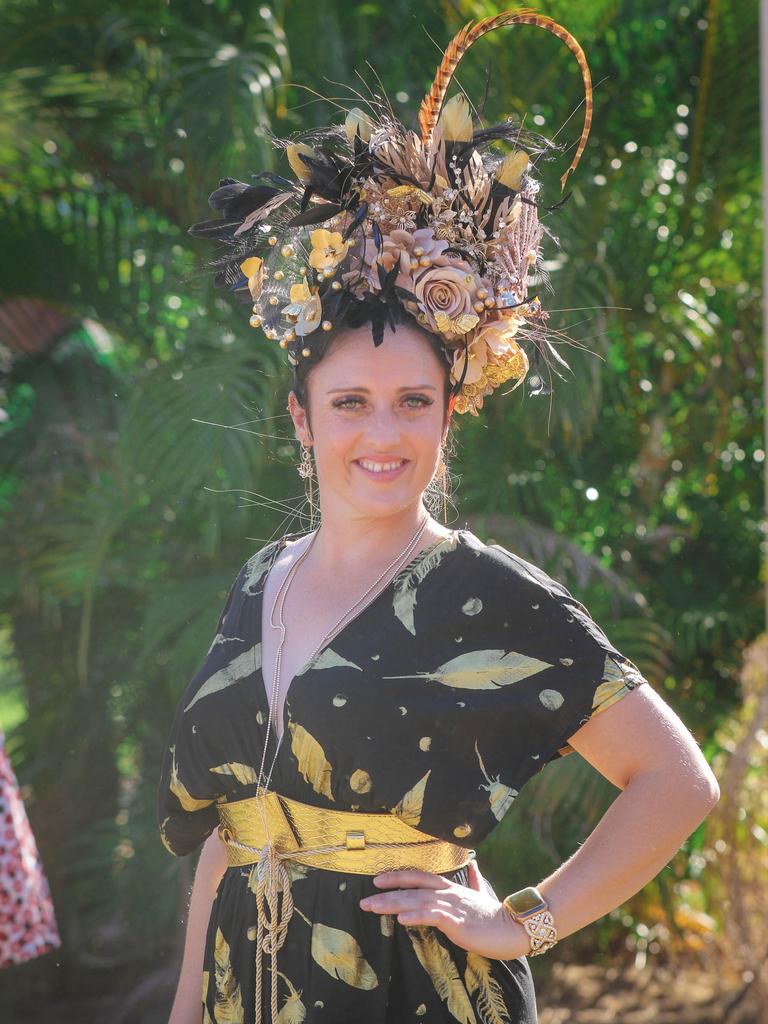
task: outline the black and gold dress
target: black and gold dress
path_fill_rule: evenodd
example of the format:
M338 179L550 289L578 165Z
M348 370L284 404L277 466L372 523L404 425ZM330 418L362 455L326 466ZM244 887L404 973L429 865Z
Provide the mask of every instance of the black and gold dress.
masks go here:
M582 604L547 573L498 545L487 545L469 530L457 530L420 551L291 681L284 705L284 734L269 787L287 797L325 808L398 814L417 829L472 849L498 825L525 783L549 762L573 751L567 741L591 716L611 706L645 680L634 663L616 650ZM396 916L362 910L359 899L380 891L368 876L307 867L289 861L294 910L278 957L280 1024L403 1024L408 1021L447 1024L530 1024L538 1019L528 959L492 960L457 947L437 927L400 925ZM179 857L195 851L219 824L216 803L254 796L264 743L268 768L277 743L273 729L267 736L268 706L259 652L265 578L289 536L267 545L245 562L233 583L210 650L180 699L164 756L158 798L158 824L165 847ZM201 1021L234 1024L254 1020L256 910L253 866L227 868L214 899L205 943ZM467 867L445 876L467 885ZM269 988L266 984L262 1020L269 1021Z

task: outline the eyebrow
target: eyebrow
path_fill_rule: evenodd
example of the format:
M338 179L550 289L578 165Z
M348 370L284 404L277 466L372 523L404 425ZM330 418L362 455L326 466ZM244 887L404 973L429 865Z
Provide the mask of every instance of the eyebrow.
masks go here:
M333 394L348 391L355 391L359 392L370 393L370 389L360 386L349 386L347 387L337 388L329 390L326 394ZM434 386L427 384L421 384L423 385L407 386L398 387L397 391L422 390L437 390Z

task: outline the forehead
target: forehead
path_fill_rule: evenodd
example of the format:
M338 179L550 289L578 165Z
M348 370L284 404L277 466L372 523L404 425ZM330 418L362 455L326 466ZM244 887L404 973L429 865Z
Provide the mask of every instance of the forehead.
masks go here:
M333 343L330 351L313 367L313 375L318 383L327 388L359 385L369 387L397 385L416 386L422 384L441 385L449 364L443 370L437 355L426 338L402 325L394 333L390 330L385 332L383 342L378 346L374 345L369 324L367 328L348 333Z

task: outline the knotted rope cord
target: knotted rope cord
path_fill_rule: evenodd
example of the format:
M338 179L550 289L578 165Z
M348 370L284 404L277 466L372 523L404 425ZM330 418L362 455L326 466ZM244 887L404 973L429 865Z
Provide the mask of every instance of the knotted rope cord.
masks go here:
M270 839L261 847L253 847L229 837L226 842L232 846L258 856L255 871L257 881L255 891L257 909L255 1011L255 1024L262 1024L263 962L263 953L269 953L271 961L271 981L270 1004L272 1024L276 1024L278 1018L277 965L277 953L284 944L294 909L290 875L283 862L295 858L299 852L302 856L347 850L346 844L329 844L289 851L280 851ZM365 844L369 848L398 848L442 844L443 840L436 838L432 840L376 841ZM268 909L269 915L268 922L265 926L265 913Z
M269 952L271 959L271 1024L277 1023L277 952L284 944L293 910L290 877L282 862L291 856L277 850L272 840L266 808L257 803L267 841L259 853L256 894L257 908L255 1024L262 1023L262 977L263 969L262 952ZM297 569L310 550L318 534L318 529L303 552L293 564L283 580L273 603L272 614L280 597L280 619L281 637L276 658L273 700L268 700L267 740L264 744L257 780L256 796L266 792L276 763L284 732L278 738L268 775L263 783L266 755L276 697L285 627L282 621L282 610L286 594ZM368 589L323 638L307 665L312 662L317 654L393 569L399 572L400 563L409 558L430 519L427 514L404 550L393 560ZM262 581L262 600L269 573L281 551L279 545ZM266 905L270 916L266 936L263 911ZM281 906L285 913L278 911L278 895L281 890L284 894Z

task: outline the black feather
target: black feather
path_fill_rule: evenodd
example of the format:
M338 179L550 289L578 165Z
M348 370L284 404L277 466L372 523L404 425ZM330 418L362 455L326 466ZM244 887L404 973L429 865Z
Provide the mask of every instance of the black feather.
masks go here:
M362 223L368 211L368 203L362 203L356 213L352 220L345 230L342 237L343 241L347 241L351 235Z
M342 211L342 207L336 204L324 203L296 215L287 222L287 227L296 227L309 225L319 223L327 220Z

